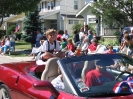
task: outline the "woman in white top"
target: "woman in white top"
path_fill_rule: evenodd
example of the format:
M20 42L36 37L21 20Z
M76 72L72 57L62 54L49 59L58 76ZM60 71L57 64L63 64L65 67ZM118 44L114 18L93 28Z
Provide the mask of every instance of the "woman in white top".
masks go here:
M38 52L43 52L43 46L44 40L41 40L40 43L41 46L39 48L33 47L31 54L28 56L33 56L33 59L35 59L36 54L40 53Z
M8 48L9 49L11 44L10 39L8 36L5 41L5 45L1 48L0 52L3 56L6 52Z

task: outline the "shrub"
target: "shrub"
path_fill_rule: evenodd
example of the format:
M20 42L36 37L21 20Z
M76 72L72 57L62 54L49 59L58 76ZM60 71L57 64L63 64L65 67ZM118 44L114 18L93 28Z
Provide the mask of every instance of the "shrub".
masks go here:
M19 40L21 40L21 37L23 33L19 32L17 33L16 34L16 38Z
M120 35L121 32L117 31L113 33L116 37L118 44L120 45L121 40Z
M117 40L117 39L112 40L111 38L105 39L103 39L103 38L99 40L99 44L105 45L107 48L109 45L114 46L118 46L119 44Z
M31 36L27 36L24 40L26 42L30 42L31 40Z
M80 32L80 28L85 26L82 25L84 24L74 24L72 27L73 32L74 30L78 30L76 31Z
M13 25L9 27L6 33L6 35L10 35L11 33L11 31L15 31L15 27L17 26Z

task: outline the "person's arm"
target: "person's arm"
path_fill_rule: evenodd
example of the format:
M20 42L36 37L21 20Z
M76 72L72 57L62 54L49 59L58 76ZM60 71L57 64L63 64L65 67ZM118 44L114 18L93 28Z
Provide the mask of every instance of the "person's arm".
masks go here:
M121 45L120 50L122 50L126 44L126 42L124 42L122 46Z

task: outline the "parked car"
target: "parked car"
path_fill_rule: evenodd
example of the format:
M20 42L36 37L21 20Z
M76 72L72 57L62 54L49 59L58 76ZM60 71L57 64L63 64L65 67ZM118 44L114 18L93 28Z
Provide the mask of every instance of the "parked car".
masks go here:
M0 67L0 99L93 99L91 98L100 99L133 99L133 86L132 79L133 75L131 73L133 65L133 59L123 54L90 54L92 55L77 56L66 58L58 59L60 58L52 58L47 61L46 64L42 65L36 65L35 61L22 62L14 63L9 63L1 64ZM96 80L101 81L106 81L102 84L96 85L88 87L86 84L86 74L96 69L96 65L99 61L99 65L102 69L104 65L105 70L113 76L116 78L114 80L110 80L107 78L100 78ZM63 77L64 89L62 89L55 87L51 84L51 81L56 78L59 74L58 73L58 66L60 69ZM123 63L127 68L130 67L129 71L120 71L119 67L122 66L121 61L123 62ZM109 66L112 66L116 64L120 64L114 68L109 68ZM77 81L77 78L81 80ZM98 60L102 60L102 62L100 61Z

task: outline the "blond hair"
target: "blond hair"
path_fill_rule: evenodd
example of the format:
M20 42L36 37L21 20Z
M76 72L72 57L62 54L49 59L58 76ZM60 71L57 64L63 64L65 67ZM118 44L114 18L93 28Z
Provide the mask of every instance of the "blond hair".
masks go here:
M48 29L46 32L46 36L51 34L55 34L56 36L57 32L57 31L53 29Z

